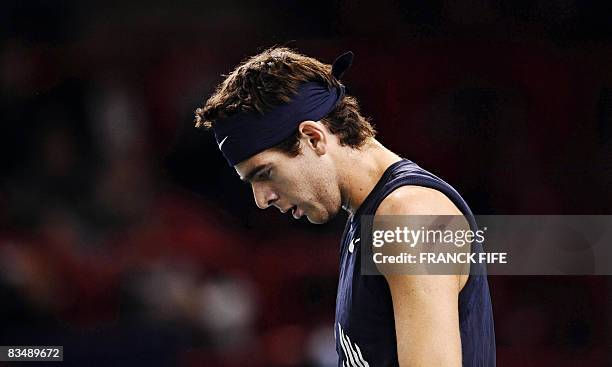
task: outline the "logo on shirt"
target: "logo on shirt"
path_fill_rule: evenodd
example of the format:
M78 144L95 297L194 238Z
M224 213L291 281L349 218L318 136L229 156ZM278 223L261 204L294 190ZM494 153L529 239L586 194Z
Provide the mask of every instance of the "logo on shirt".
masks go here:
M340 339L340 343L343 351L344 357L342 365L344 367L369 367L369 363L365 361L363 357L360 349L356 343L352 343L349 337L344 332L340 324L338 322L338 332Z
M350 253L352 253L354 252L355 244L359 242L360 240L360 238L356 238L358 239L353 239L349 245L349 247L348 249Z
M229 136L226 136L218 145L219 149L223 148L222 147L222 146L225 142Z

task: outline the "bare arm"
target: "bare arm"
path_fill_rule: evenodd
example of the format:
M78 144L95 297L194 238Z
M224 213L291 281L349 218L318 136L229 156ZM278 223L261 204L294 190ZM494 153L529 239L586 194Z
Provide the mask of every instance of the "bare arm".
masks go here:
M425 366L461 366L461 344L459 328L458 303L458 293L468 277L456 275L385 275L390 288L393 303L399 363L402 367ZM461 213L445 195L435 190L417 186L405 186L396 190L383 201L376 212L377 215L461 215Z

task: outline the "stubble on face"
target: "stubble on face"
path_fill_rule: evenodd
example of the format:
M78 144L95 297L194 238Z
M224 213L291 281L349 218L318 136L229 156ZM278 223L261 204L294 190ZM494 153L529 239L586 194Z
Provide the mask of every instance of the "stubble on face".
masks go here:
M309 161L303 165L301 178L302 182L302 190L304 201L308 207L307 212L309 221L316 224L321 224L327 222L335 217L341 209L341 197L335 173L331 166L326 161Z
M341 208L341 197L335 171L327 159L316 155L309 151L302 153L295 157L291 157L279 151L267 150L256 155L244 162L236 166L237 173L242 177L255 167L270 164L273 171L270 181L258 183L256 185L266 185L278 195L279 199L276 205L282 207L297 205L304 213L312 224L321 224L327 222L337 215Z

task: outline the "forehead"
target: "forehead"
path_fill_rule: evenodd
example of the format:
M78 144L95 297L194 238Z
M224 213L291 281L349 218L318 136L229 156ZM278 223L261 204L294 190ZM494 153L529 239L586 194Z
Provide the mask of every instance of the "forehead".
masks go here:
M271 149L267 149L253 156L246 160L241 162L234 166L235 170L242 179L249 174L252 170L260 166L269 164L276 165L287 159L291 159L287 155L277 150Z

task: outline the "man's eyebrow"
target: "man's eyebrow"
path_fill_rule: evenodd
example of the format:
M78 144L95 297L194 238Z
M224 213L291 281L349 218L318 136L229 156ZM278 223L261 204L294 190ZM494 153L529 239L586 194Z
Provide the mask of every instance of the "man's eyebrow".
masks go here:
M262 164L257 166L253 169L247 174L243 177L241 177L241 180L245 182L251 182L253 179L257 174L265 169L269 168L272 164L270 163L265 163L267 164Z

